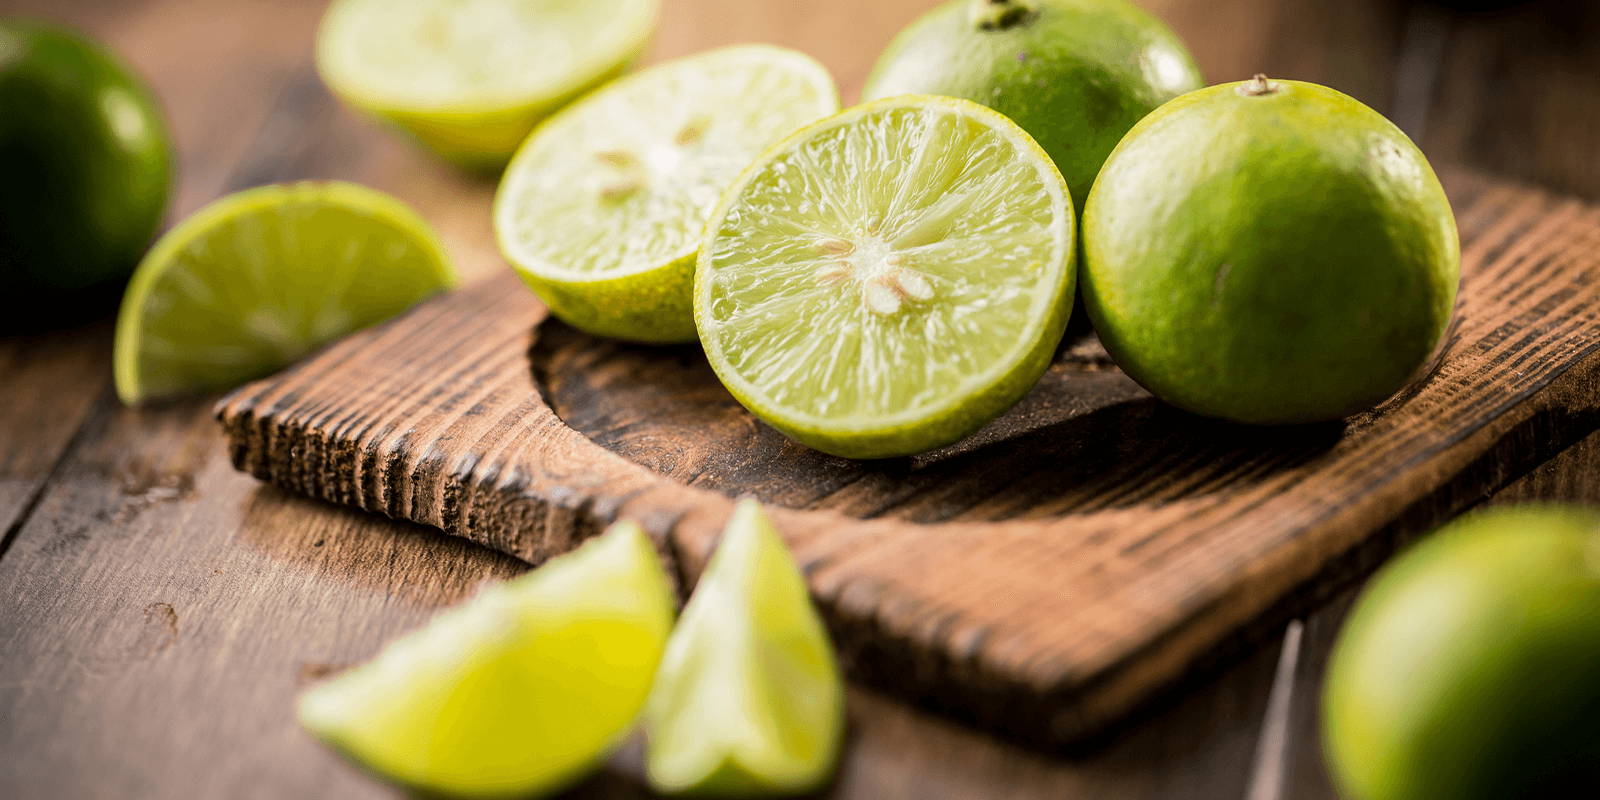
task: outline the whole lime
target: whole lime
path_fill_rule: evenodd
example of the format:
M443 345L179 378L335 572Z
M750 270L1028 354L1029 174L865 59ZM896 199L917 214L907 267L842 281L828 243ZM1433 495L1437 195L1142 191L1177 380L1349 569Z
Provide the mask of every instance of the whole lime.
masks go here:
M1087 311L1104 345L1124 371L1161 399L1199 414L1263 425L1336 419L1377 404L1403 386L1430 357L1448 324L1459 280L1459 243L1450 203L1425 157L1399 129L1362 103L1322 85L1257 77L1251 81L1214 86L1176 98L1141 121L1114 150L1088 199L1083 222L1084 257L1081 288Z
M1379 573L1356 604L1333 650L1323 698L1323 732L1328 762L1346 797L1355 800L1477 799L1591 797L1600 780L1600 510L1553 506L1499 509L1463 518L1429 537Z
M0 312L10 322L76 311L74 306L110 298L128 276L159 225L168 198L170 155L166 129L151 94L119 60L98 45L64 29L32 21L0 20L0 193L0 297Z
M1036 140L1053 159L1080 205L1108 154L1135 123L1166 100L1204 85L1198 70L1180 39L1158 20L1124 0L952 0L926 13L898 34L876 63L863 92L864 101L902 94L933 94L959 97L982 103L1013 119Z

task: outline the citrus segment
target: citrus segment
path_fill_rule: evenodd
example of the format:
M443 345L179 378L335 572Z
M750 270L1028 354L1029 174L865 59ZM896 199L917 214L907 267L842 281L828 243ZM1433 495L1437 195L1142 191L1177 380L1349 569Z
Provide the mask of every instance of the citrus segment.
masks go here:
M202 209L164 235L138 267L123 300L116 333L114 366L118 395L128 403L229 387L280 368L343 334L389 317L455 281L445 255L425 222L393 197L363 187L340 183L302 183L259 187L226 197Z
M379 775L427 792L474 796L520 796L559 788L597 763L629 732L645 700L672 623L674 597L656 552L638 526L623 522L593 541L517 579L488 588L466 604L441 614L425 627L393 642L375 658L305 692L299 702L299 719L307 729Z
M825 69L803 54L762 44L728 47L658 65L617 81L550 118L533 133L510 164L496 199L495 226L502 252L556 315L572 325L597 334L644 341L682 341L694 338L690 291L694 258L706 217L724 189L765 146L838 108L836 92Z
M762 420L804 444L834 454L864 458L911 454L945 444L972 432L1013 404L1041 375L1064 327L1073 285L1073 206L1065 184L1047 155L1015 124L987 108L961 99L907 96L868 103L806 128L767 152L730 188L708 225L695 280L695 309L700 337L713 368L731 393Z
M669 642L647 709L649 782L661 792L747 797L759 794L800 792L815 788L830 776L838 755L843 728L843 687L826 632L812 605L802 575L757 502L745 499L738 504L718 547L696 587Z

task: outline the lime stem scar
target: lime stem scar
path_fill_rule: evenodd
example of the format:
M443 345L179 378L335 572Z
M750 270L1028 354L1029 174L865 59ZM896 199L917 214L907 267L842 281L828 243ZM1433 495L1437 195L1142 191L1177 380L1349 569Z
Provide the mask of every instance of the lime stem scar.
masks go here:
M1280 88L1278 84L1273 82L1263 73L1256 73L1252 79L1241 84L1238 90L1241 95L1248 96L1262 96L1277 93Z

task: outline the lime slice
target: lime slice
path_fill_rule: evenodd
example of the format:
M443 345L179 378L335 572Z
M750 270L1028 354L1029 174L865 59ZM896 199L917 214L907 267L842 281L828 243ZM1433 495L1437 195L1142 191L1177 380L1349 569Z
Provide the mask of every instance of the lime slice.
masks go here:
M956 441L1010 407L1038 380L1062 334L1073 292L1074 225L1072 200L1055 165L1024 131L998 113L965 100L905 95L862 105L806 128L765 153L729 188L708 224L695 278L694 301L699 334L711 364L728 390L757 416L793 439L827 453L860 458L906 455Z
M798 569L757 502L744 499L738 505L667 646L647 710L647 771L651 786L662 792L735 796L801 792L816 788L831 775L838 756L843 729L843 687L831 648Z
M333 339L396 314L422 298L455 283L446 257L426 223L397 199L371 189L344 183L300 183L259 187L222 198L194 214L163 236L138 267L124 296L116 333L114 369L118 395L128 403L229 387L278 369Z
M597 334L650 342L686 341L695 338L690 294L695 255L705 220L723 190L761 150L796 129L837 110L837 94L825 68L803 54L769 45L727 47L659 65L615 82L552 117L535 131L509 165L496 199L495 227L502 252L557 316L576 327Z
M331 89L352 105L398 124L445 157L472 169L502 166L536 121L622 70L642 49L655 25L659 0L337 0L329 7L319 31L316 52L318 70Z
M517 579L489 588L468 603L439 615L425 627L393 642L372 660L306 691L299 700L299 719L308 730L382 777L429 792L474 796L523 795L555 789L575 779L601 760L631 729L645 700L672 623L674 598L657 554L637 524L621 523L594 541Z

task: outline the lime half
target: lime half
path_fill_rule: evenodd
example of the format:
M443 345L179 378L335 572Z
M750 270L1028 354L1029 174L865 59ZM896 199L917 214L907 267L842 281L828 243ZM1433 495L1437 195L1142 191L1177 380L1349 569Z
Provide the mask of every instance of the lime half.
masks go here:
M645 701L672 623L674 600L658 555L638 526L623 522L593 541L517 579L489 588L466 604L439 615L425 627L393 642L371 661L304 692L299 703L299 720L313 733L382 777L428 792L474 796L519 796L551 790L576 779L603 758L631 729Z
M647 767L650 784L661 792L741 796L801 792L815 788L830 777L838 756L843 729L843 687L826 632L812 605L802 575L757 502L744 499L738 505L667 646L647 710Z
M1068 190L1052 161L1023 130L999 114L969 101L929 96L904 96L865 104L808 127L768 151L727 191L706 229L695 278L694 304L700 337L711 364L727 389L759 418L801 443L832 454L861 458L909 455L960 439L1008 408L1038 380L1062 334L1073 293L1074 213Z
M509 165L495 201L495 227L502 252L556 316L581 329L601 335L651 342L688 341L695 337L690 295L695 256L706 218L727 185L760 151L791 132L837 110L837 93L825 68L801 53L765 45L744 45L720 49L658 65L617 81L553 116L532 134Z
M300 183L259 187L222 198L193 215L164 235L139 265L124 297L116 331L114 370L118 395L128 403L224 388L270 372L347 333L397 314L422 298L455 283L446 257L426 223L397 199L376 191L344 183Z
M447 158L470 168L499 168L540 118L622 70L642 49L654 27L659 0L336 0L326 13L319 32L316 51L318 70L331 89L352 105L392 121Z

